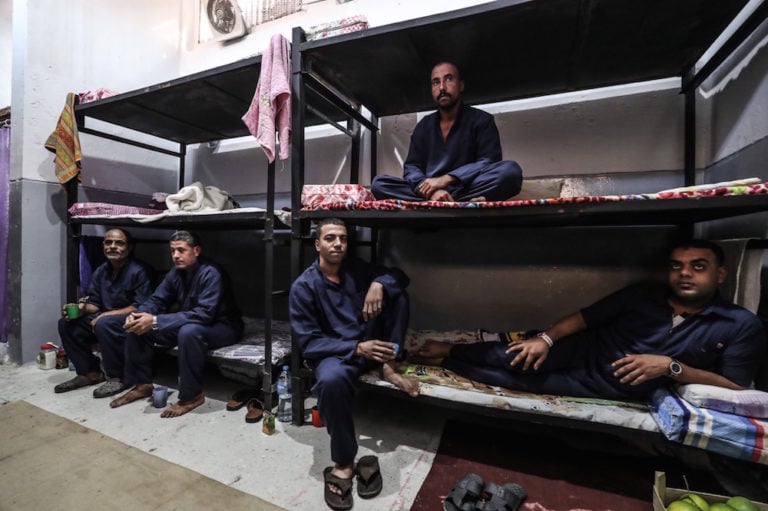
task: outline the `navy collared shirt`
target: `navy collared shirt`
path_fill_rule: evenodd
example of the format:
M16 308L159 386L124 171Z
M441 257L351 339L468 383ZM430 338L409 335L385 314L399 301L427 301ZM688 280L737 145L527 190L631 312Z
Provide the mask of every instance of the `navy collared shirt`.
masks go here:
M209 325L216 323L225 323L242 332L243 324L241 313L235 302L231 281L224 269L209 259L200 257L195 266L187 270L171 269L149 299L138 308L140 312L148 312L157 316L158 327L162 330L179 328L188 322ZM179 307L178 312L168 312L176 303Z
M668 286L659 283L633 285L618 291L581 310L588 329L594 329L594 340L589 349L589 373L601 390L610 389L631 396L645 396L650 390L666 383L662 377L636 386L622 384L613 374L611 363L627 354L656 354L669 356L693 367L717 373L744 387L750 386L763 359L766 348L766 336L760 320L748 310L717 297L704 309L688 317L676 327L672 326L673 311L667 302Z
M400 269L377 266L355 258L343 260L339 272L340 282L336 283L327 279L320 268L318 259L308 267L296 280L292 285L289 298L289 306L291 327L297 336L303 357L309 360L318 360L329 356L350 357L354 355L358 341L362 340L365 329L365 323L362 317L363 304L370 285L374 281L383 284L385 296L394 300L404 291L410 282L408 277Z
M466 105L462 103L446 140L444 140L440 128L440 117L438 112L428 115L417 124L411 137L409 152L404 165L404 178L415 190L424 179L449 174L463 183L472 182L484 167L501 160L502 154L498 130L492 115L483 111Z
M89 286L87 303L94 305L102 312L116 310L133 305L137 306L147 300L151 294L154 271L147 263L130 257L118 271L114 279L112 275L112 267L109 261L104 262L94 272Z

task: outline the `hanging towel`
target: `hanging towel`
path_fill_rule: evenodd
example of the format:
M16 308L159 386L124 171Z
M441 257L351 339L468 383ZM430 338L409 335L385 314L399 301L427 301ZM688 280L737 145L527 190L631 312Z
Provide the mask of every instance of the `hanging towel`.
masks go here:
M45 148L55 153L55 174L61 184L65 183L77 176L79 182L82 178L80 174L82 154L74 111L77 94L69 92L66 97L65 105L59 118L55 129L45 143Z
M289 53L290 49L287 39L281 35L277 34L272 36L267 49L262 56L260 75L252 102L249 109L242 118L249 131L259 141L270 163L275 160L275 133L277 130L280 149L278 157L282 160L287 159L290 153L291 121L291 101Z
M170 213L181 212L222 211L236 208L237 204L228 193L213 186L203 186L200 182L196 182L182 188L175 194L168 195L166 198L166 204Z

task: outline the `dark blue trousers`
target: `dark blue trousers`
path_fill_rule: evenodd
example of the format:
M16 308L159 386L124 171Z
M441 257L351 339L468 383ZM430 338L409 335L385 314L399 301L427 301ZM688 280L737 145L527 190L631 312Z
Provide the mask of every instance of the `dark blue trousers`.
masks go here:
M522 171L519 165L513 161L501 161L492 164L483 169L472 182L450 186L446 189L456 201L465 201L482 196L488 201L494 201L505 200L519 193L522 185ZM413 201L424 201L424 197L418 195L408 182L401 178L388 175L377 175L371 185L371 189L376 199L397 199Z
M125 383L131 385L148 384L152 383L152 360L154 352L154 344L166 346L178 346L179 394L179 400L184 401L190 400L202 393L204 367L205 368L207 351L237 343L243 333L230 325L219 323L208 325L189 323L180 328L148 333L143 335L127 334L125 356Z
M505 353L508 345L504 342L488 342L453 346L450 357L444 359L442 366L461 375L476 381L509 389L541 394L550 394L587 397L599 397L591 373L588 368L587 341L577 336L570 336L557 342L538 371L532 370L522 371L522 362L513 367L509 365L515 355Z
M314 367L317 382L313 388L318 398L318 407L331 439L331 456L334 463L344 466L353 463L358 449L353 418L353 402L357 389L359 376L380 364L357 356L347 358L328 357L319 361ZM395 300L386 305L381 314L367 323L363 340L377 339L398 344L402 347L399 353L404 355L403 344L409 320L409 296L404 292Z
M101 348L102 362L106 376L112 378L123 378L124 357L124 350L126 334L123 328L126 315L102 316L93 329L90 324L95 315L89 315L72 320L60 319L58 325L59 334L65 351L69 359L74 365L78 375L84 375L91 372L101 372L101 367L98 358L92 354L93 345L98 342Z

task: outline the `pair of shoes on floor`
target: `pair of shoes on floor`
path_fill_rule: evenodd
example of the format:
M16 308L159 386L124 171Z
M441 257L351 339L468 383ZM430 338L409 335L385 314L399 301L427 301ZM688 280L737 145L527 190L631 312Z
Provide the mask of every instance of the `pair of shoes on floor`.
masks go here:
M446 498L443 505L444 511L517 511L527 495L522 486L514 483L507 483L501 486L491 482L484 483L482 477L473 473L466 473L457 483Z
M237 411L247 405L251 399L256 398L260 392L258 389L243 388L236 391L226 403L226 407L227 411Z
M246 406L247 412L246 410L245 421L247 423L258 423L262 419L264 412L264 405L258 398L252 398L247 402Z
M94 385L103 382L105 379L103 373L98 373L98 377L94 378L90 378L84 375L78 375L71 379L57 385L53 388L55 393L63 393L87 386Z
M353 508L353 498L352 494L353 478L356 479L358 496L365 499L369 499L378 495L384 486L377 457L372 455L362 456L358 461L355 472L350 479L342 479L332 474L333 467L325 467L324 472L324 496L326 504L335 511L345 511ZM331 484L340 490L341 494L337 494L330 488Z
M120 379L114 378L109 378L106 382L97 388L93 392L93 398L103 398L112 396L118 394L129 387L129 385L123 383Z

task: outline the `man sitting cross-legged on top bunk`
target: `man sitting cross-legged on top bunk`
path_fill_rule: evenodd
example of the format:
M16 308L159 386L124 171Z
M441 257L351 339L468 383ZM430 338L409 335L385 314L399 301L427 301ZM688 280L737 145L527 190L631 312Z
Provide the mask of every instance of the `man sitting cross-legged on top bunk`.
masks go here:
M401 270L373 265L358 259L347 259L347 228L340 219L324 219L319 222L315 232L315 243L318 259L303 272L291 286L289 305L291 327L298 339L302 355L313 368L317 381L313 389L317 393L319 410L331 439L331 454L334 466L325 468L325 501L332 509L348 509L352 507L352 476L357 472L357 493L363 498L372 498L382 490L382 479L375 456L362 456L355 467L355 458L358 449L352 411L353 398L359 375L381 365L384 378L412 396L418 395L418 384L395 372L394 363L398 350L402 346L409 319L408 278Z
M128 316L124 325L127 334L126 351L125 382L135 387L110 403L112 409L149 396L153 393L152 374L153 345L178 346L179 390L179 401L162 412L162 418L180 416L203 404L202 380L207 350L235 344L241 339L244 326L240 311L235 302L230 278L219 265L200 255L202 249L198 235L186 231L177 231L170 237L170 252L174 265L149 299L138 307L138 311ZM174 305L179 305L178 312L169 312Z
M618 291L580 311L565 317L532 339L506 344L503 333L498 341L463 345L429 342L418 352L423 362L439 365L474 380L511 389L546 394L643 400L648 398L658 388L675 382L706 384L737 390L749 387L753 381L766 351L766 337L760 320L752 313L719 297L718 286L725 279L724 253L717 244L702 240L692 240L676 245L670 253L667 284L636 284Z
M492 201L505 200L519 193L521 189L522 171L515 161L502 161L502 154L498 131L492 115L481 110L465 105L462 100L464 84L457 66L449 61L435 65L431 72L431 93L439 110L419 121L412 135L408 155L404 164L403 178L386 175L376 176L371 185L371 190L376 199L398 199L416 201L428 200L437 201Z
M79 301L79 317L70 320L63 306L58 328L64 349L75 368L77 376L53 387L56 394L103 382L105 377L101 370L102 363L107 381L92 392L95 398L108 397L122 392L126 387L124 380L124 354L125 334L123 327L126 316L135 311L137 306L150 297L154 271L149 265L133 257L135 243L128 232L118 227L106 231L102 242L104 254L107 260L94 271L88 290L88 295ZM93 352L93 345L99 343L101 354L101 364Z

